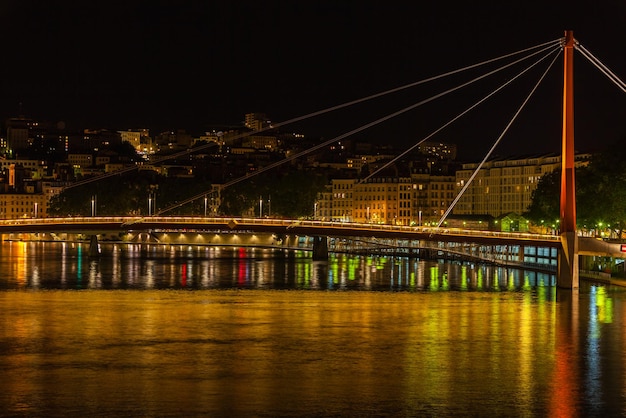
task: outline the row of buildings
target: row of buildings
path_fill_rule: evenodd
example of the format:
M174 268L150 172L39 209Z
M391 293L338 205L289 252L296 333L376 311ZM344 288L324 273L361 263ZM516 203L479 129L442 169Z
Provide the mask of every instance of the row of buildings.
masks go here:
M377 175L364 179L333 179L323 193L319 193L314 210L314 218L321 220L409 225L438 225L443 221L446 225L470 227L489 220L513 215L517 218L526 212L532 201L532 194L543 175L560 169L561 157L557 155L543 155L529 157L491 160L481 165L477 163L465 163L453 174L442 175L417 169L404 176ZM575 156L575 165L580 166L588 164L591 156L587 154L580 154ZM512 223L504 229L513 230L526 230L526 226Z
M242 127L210 131L196 137L183 131L161 133L152 138L147 129L121 131L85 130L80 133L69 134L62 126L44 126L27 118L13 118L6 122L6 136L0 138L0 148L4 157L0 159L0 219L47 217L50 199L77 180L134 167L172 176L191 176L203 171L215 188L230 179L249 174L262 167L298 153L312 145L301 135L279 133L271 129L271 123L263 113L246 114ZM542 176L560 168L560 155L545 155L491 160L484 163L456 163L456 145L426 141L417 148L417 154L407 159L390 164L395 158L394 152L364 144L341 142L307 156L298 164L301 169L330 170L333 174L325 190L318 194L312 209L314 218L321 220L409 225L430 225L439 223L443 219L463 219L462 223L483 222L484 217L499 217L510 214L524 214L531 202L532 194ZM134 160L115 151L121 143L130 145L141 158ZM588 164L590 155L576 155L576 165ZM200 144L211 145L211 151L187 152ZM213 202L210 213L216 214L220 202ZM36 155L40 158L20 158L20 155ZM170 158L173 154L181 154L182 158Z

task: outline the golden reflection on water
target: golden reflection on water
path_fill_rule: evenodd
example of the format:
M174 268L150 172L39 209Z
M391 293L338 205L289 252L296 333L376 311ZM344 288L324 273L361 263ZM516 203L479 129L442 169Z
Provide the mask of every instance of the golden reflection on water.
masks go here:
M58 244L50 255L34 243L0 243L0 281L8 290L0 292L0 415L63 416L105 415L110 416L192 415L211 416L446 416L454 415L563 416L614 414L626 416L626 396L624 296L601 287L591 287L587 295L558 294L547 276L531 276L520 271L380 257L337 256L324 263L312 262L300 254L267 261L265 251L229 251L212 248L177 248L165 246L111 246L110 258L89 259L81 245ZM289 285L288 290L203 290L224 282L229 286L255 287ZM51 276L64 290L45 290ZM394 292L339 291L353 287L359 289L385 289Z
M580 354L575 346L577 326L564 306L551 302L538 302L530 294L441 292L429 293L270 291L97 291L0 292L1 324L0 339L2 343L0 395L5 410L33 415L51 411L148 415L191 414L212 416L289 415L333 415L356 416L358 411L376 415L452 415L470 411L512 416L534 416L550 405L554 412L575 412L576 397L584 395L583 379L571 364ZM572 410L562 409L568 401Z

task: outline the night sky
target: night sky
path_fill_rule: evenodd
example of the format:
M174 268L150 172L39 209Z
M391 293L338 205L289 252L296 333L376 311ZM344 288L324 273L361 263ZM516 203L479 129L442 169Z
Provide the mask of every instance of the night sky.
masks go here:
M97 128L120 129L149 128L153 134L179 128L197 134L216 126L239 125L248 112L264 112L277 123L562 37L565 29L572 29L577 40L621 78L626 81L626 3L622 0L587 1L584 7L563 2L510 1L459 2L391 1L133 1L55 1L5 0L0 3L2 51L0 109L1 120L21 113L40 120L65 122L68 129ZM626 138L626 95L578 53L575 64L576 148L587 152ZM562 54L496 150L499 155L560 152L562 68ZM355 135L351 139L408 148L483 97L514 73L502 73L482 82ZM432 139L457 144L461 159L481 158L498 137L547 65L542 65ZM282 127L283 131L295 131L328 140L470 79L455 76L347 109Z

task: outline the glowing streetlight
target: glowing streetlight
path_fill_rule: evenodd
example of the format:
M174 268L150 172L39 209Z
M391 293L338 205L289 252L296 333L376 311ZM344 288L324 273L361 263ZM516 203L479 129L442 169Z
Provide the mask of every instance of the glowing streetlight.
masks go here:
M96 195L92 195L91 202L91 216L94 217L96 216L96 205L97 197Z
M207 206L208 200L206 195L205 194L204 201L204 217L208 216L207 215Z
M262 198L260 195L259 202L259 216L261 219L262 215Z

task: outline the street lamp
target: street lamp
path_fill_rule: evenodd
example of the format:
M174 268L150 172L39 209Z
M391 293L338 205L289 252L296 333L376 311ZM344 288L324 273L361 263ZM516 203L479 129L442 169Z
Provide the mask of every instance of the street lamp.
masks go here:
M207 215L207 204L208 200L206 195L205 194L204 201L204 217L208 216Z
M259 216L261 219L262 215L262 198L260 195L259 202Z
M37 218L38 216L38 204L36 201L34 204L34 218Z
M92 195L91 202L91 213L92 217L95 217L96 215L96 203L97 197L96 195Z
M149 195L148 200L148 216L151 216L152 212L152 197L153 196Z

